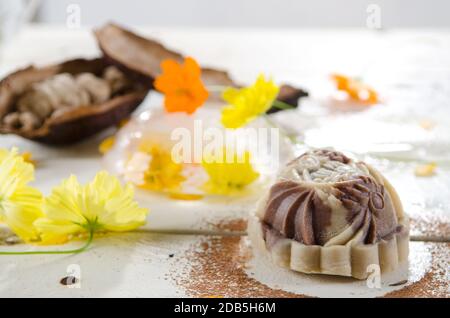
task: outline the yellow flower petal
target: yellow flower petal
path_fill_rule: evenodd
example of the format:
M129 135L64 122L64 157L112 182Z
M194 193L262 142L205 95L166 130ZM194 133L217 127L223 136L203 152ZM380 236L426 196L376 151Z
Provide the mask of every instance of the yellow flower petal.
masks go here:
M107 213L103 214L99 220L106 230L119 232L132 230L145 224L148 211L145 209L139 207L137 203L132 200L134 193L132 186L127 186L126 191L122 195L110 200L105 206Z
M228 88L223 92L222 97L229 105L223 108L221 120L224 127L233 129L241 127L247 124L259 116L265 113L272 105L279 93L279 88L272 80L266 81L263 75L261 74L253 85L242 89Z
M416 167L415 171L415 175L419 177L428 177L434 175L437 167L437 164L435 163L430 163L428 164L420 165Z
M128 231L139 227L145 224L147 213L148 215L148 210L139 207L137 203L134 200L134 188L130 185L122 187L118 179L104 172L100 172L96 177L92 183L87 186L89 193L96 193L97 204L103 208L103 211L97 215L99 224L107 230L114 231Z
M202 164L209 177L209 180L205 186L206 191L213 194L229 194L241 191L248 185L254 182L259 176L259 175L253 168L250 162L250 153L246 152L239 156L235 151L232 155L232 160L227 160L225 149L221 156L223 157L218 160L209 156L205 157Z
M69 179L65 180L58 186L53 189L51 195L45 199L44 208L46 217L53 220L62 221L68 221L74 223L82 224L86 222L82 209L82 196L83 188L78 182L76 176L72 175Z
M99 152L104 155L105 154L109 152L113 147L115 143L115 136L110 136L102 141L99 146Z
M0 150L0 219L4 222L20 237L26 241L33 241L38 239L38 234L33 224L36 219L42 216L42 194L37 190L26 185L34 179L34 169L31 164L24 162L23 158L19 156L17 150L13 149L12 151Z
M139 150L148 154L151 157L149 166L144 173L142 184L139 184L140 188L155 191L175 191L179 189L180 185L185 179L182 175L183 168L182 164L175 163L172 158L171 152L157 145L141 144Z
M32 166L36 166L37 162L33 159L33 156L31 152L23 152L25 153L21 153L23 154L21 155L25 162L34 165Z
M240 90L232 87L228 87L230 88L225 89L223 93L222 94L222 98L227 102L231 104L233 104L235 100L239 97L240 93Z
M88 230L77 225L72 222L64 220L54 220L46 218L41 218L36 220L34 224L39 230L41 234L41 244L54 245L59 244L63 244L69 241L72 235L75 234L85 232Z
M12 194L16 189L24 186L30 182L34 180L34 168L31 164L25 163L22 157L18 155L18 151L14 149L6 154L3 154L0 158L0 196L4 198Z
M34 225L34 221L42 216L42 194L36 189L26 186L15 191L9 200L12 208L8 210L8 205L6 206L5 213L5 217L7 225L20 237L26 241L38 240L38 233Z
M60 184L45 201L44 208L45 216L35 222L35 226L39 229L43 242L55 244L67 241L71 236L91 230L102 229L112 231L129 231L145 224L148 210L140 208L134 200L134 192L131 184L123 187L117 178L105 172L99 172L91 183L81 187L74 175Z

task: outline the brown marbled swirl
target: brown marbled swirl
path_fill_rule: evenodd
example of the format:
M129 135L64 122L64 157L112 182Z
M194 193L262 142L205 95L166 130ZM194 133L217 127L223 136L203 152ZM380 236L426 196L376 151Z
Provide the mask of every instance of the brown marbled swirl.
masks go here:
M278 239L285 238L292 239L305 245L315 245L326 246L351 244L373 244L385 239L389 239L396 233L400 232L402 228L398 221L398 216L402 214L401 207L391 186L386 188L384 184L385 179L374 170L363 163L355 162L342 153L322 149L304 154L289 164L286 170L281 174L281 178L272 186L260 213L264 238L268 247L276 243Z

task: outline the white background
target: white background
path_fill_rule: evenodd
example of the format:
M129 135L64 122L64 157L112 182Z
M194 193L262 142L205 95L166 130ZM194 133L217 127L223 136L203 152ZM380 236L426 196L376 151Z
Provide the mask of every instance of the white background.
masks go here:
M381 9L381 20L383 28L402 27L450 27L450 0L444 0L225 0L125 0L42 0L42 6L39 12L38 21L54 23L64 23L66 19L66 10L68 4L79 4L82 10L82 23L86 25L99 25L109 20L113 20L129 25L190 26L226 27L234 26L243 27L366 27L367 9L369 4L378 4Z

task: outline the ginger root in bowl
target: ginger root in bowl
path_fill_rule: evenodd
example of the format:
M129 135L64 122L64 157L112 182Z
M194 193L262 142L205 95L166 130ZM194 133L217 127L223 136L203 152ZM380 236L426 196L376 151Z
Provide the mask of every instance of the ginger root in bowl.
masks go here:
M249 224L249 234L252 242L273 260L278 265L298 272L348 276L364 280L370 273L369 266L378 265L383 273L393 271L402 263L407 261L409 250L409 221L404 212L396 191L382 175L366 163L354 161L341 153L325 149L320 149L305 153L287 165L271 188L261 201L254 215L252 215Z

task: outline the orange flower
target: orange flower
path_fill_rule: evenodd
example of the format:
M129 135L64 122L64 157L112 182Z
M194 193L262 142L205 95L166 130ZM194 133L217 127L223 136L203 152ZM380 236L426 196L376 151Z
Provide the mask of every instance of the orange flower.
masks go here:
M335 74L331 76L335 83L338 90L346 92L350 98L356 101L369 105L375 104L379 102L378 94L374 89L363 83L355 79L341 75Z
M164 104L167 112L184 112L191 114L195 112L197 108L203 105L209 95L201 80L201 70L198 64L193 58L186 57L183 65L174 60L164 60L161 64L162 74L156 78L154 85L156 89L165 95Z

